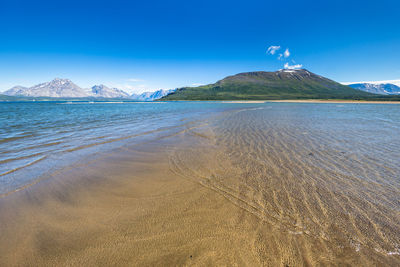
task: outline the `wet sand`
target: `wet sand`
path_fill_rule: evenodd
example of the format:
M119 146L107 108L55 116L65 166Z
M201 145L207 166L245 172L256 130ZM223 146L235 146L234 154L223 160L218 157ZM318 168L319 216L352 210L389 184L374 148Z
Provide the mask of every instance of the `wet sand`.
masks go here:
M223 196L193 180L177 175L170 168L169 156L171 152L169 139L167 144L160 142L150 145L125 149L96 162L72 167L24 191L20 191L2 199L0 203L0 252L0 266L35 266L64 265L83 266L136 265L140 266L203 265L232 265L236 264L253 266L261 265L253 246L254 238L251 234L260 224L259 219L226 200Z
M259 266L378 265L394 266L400 264L399 182L392 178L398 174L397 161L382 167L365 158L360 159L356 150L328 146L337 136L334 130L328 137L317 129L313 133L308 125L285 128L294 123L281 112L278 120L269 119L274 115L268 109L251 108L226 112L178 132L142 145L128 145L92 162L84 162L53 174L35 185L0 199L0 266L79 266L116 265L120 266L221 265ZM381 151L389 157L392 151ZM369 148L360 145L360 150Z

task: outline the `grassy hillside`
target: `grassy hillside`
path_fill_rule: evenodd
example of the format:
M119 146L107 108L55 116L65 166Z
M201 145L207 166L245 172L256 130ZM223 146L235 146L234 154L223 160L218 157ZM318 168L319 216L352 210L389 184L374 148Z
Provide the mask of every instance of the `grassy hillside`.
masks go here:
M294 99L367 99L385 100L389 98L354 89L310 72L306 70L282 70L275 72L254 72L242 73L227 77L213 84L197 87L187 87L181 88L170 94L160 100L271 100Z

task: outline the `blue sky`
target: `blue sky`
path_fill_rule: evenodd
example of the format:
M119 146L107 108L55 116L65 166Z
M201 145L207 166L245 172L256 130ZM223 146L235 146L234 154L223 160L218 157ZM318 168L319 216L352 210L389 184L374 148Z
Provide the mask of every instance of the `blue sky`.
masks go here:
M0 92L18 84L28 86L50 80L55 77L69 78L79 85L85 87L101 83L135 92L150 91L162 88L166 89L189 85L210 83L229 75L241 72L260 70L272 71L283 68L284 64L299 64L313 72L342 82L355 81L389 80L400 79L400 4L396 1L340 1L252 1L207 1L123 1L119 0L107 1L46 1L0 0ZM265 53L270 45L281 46L281 50L273 55ZM276 58L288 48L291 56L280 60Z

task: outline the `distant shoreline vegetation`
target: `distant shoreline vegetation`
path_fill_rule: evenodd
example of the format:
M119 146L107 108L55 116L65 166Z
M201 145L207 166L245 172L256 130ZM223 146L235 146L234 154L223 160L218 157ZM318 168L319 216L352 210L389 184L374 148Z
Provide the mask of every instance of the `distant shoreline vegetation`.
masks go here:
M352 100L375 101L400 101L400 96L396 95L379 95L352 88L329 79L315 74L303 69L296 70L282 70L274 72L266 72L262 71L242 73L227 77L213 84L196 87L183 87L161 98L160 101L183 100L330 100Z

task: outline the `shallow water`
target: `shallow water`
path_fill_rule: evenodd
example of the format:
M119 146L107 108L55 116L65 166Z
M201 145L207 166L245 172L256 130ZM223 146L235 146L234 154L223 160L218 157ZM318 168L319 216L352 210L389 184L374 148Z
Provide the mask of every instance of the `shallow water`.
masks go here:
M316 104L269 104L264 106L243 108L210 121L208 127L201 130L204 141L201 150L178 149L170 158L175 172L189 179L193 179L225 196L229 200L258 217L272 228L272 237L255 240L256 244L276 250L271 256L267 250L259 252L265 257L297 259L288 265L324 262L322 258L335 262L340 257L355 257L354 252L365 260L365 264L375 264L378 256L400 256L400 112L398 105ZM296 244L282 243L285 235L296 236ZM301 254L306 254L308 259L301 259Z
M134 102L126 103L82 102L43 102L39 103L16 102L12 103L0 103L0 196L5 195L35 182L42 176L85 158L94 156L114 148L123 146L127 142L144 142L146 138L161 135L172 127L188 124L196 120L202 115L220 109L227 109L227 104L198 103L158 103Z
M139 144L143 147L161 139L166 140L166 148L158 148L157 157L134 155L131 166L146 166L143 172L147 178L170 172L177 177L181 177L213 191L243 211L256 217L259 223L247 230L246 238L257 255L259 262L265 265L325 265L334 264L391 265L400 263L400 109L398 105L361 104L259 103L178 102L173 103L92 104L26 103L1 104L1 126L0 156L1 167L0 187L4 196L41 178L46 173L53 173L73 164L106 156L112 150L115 158L121 148ZM24 158L32 160L38 155L46 158L41 161L25 164ZM130 154L126 152L118 169L129 163ZM157 174L152 174L151 165L157 163ZM152 157L159 158L161 164L147 160ZM245 215L239 215L238 222L245 220ZM164 152L168 155L165 164L162 156ZM59 175L63 179L68 179L68 175ZM103 158L102 167L108 162Z

